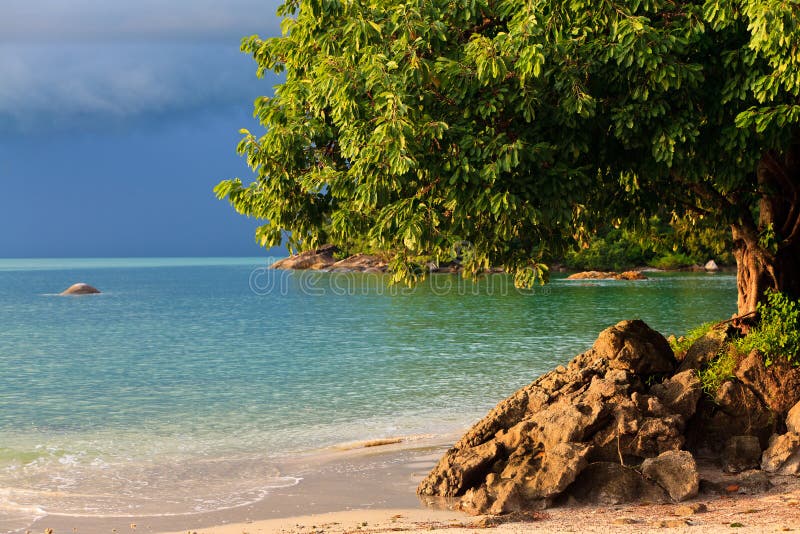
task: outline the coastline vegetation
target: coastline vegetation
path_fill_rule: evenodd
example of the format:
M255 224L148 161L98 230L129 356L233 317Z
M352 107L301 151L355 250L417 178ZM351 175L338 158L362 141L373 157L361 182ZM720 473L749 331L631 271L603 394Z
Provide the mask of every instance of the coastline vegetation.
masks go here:
M652 216L646 223L635 228L624 228L604 227L593 236L584 247L568 251L561 260L568 269L582 271L620 271L638 267L651 267L664 270L676 270L696 265L703 265L712 258L719 266L728 266L736 263L730 251L732 247L729 232L717 229L705 220L692 222L684 219L679 219L663 222L664 217Z

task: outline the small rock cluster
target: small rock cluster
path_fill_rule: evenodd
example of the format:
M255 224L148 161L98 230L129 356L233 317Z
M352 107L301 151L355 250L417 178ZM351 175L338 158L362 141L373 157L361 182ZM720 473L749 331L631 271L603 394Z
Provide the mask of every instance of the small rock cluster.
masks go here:
M644 280L648 278L640 271L626 271L621 273L613 271L608 272L598 271L587 271L572 274L567 277L568 280Z
M328 272L374 272L381 273L386 271L388 262L377 256L365 254L356 254L341 260L336 260L335 255L340 250L334 245L322 245L324 246L282 259L272 264L272 268L287 270L316 270Z
M590 350L574 358L566 367L560 366L502 401L451 448L418 487L418 494L457 498L460 509L473 514L503 514L546 507L566 501L596 504L615 504L638 501L657 503L684 501L697 495L702 483L695 458L699 449L715 454L727 472L742 473L745 482L753 477L751 470L759 465L766 471L784 473L800 471L800 404L791 410L785 434L773 436L762 456L761 438L740 425L731 426L726 436L715 429L714 440L700 439L696 426L716 417L712 402L705 402L696 367L706 364L716 341L708 338L688 352L683 362L677 361L666 339L641 321L624 321L602 332Z

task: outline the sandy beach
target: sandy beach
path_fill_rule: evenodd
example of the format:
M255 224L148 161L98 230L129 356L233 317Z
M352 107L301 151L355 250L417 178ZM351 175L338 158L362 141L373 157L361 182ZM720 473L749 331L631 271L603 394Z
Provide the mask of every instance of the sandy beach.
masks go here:
M44 532L52 527L54 533L139 532L179 534L253 534L262 533L307 534L381 533L390 532L425 532L470 533L489 528L498 533L547 532L641 532L665 528L672 532L778 532L800 530L800 479L796 477L775 477L771 491L758 495L703 495L689 502L660 505L625 505L605 507L573 506L554 508L531 514L501 518L468 515L448 508L448 502L421 501L414 492L416 485L448 446L444 443L392 443L381 446L330 450L294 460L286 469L304 475L296 486L279 490L254 505L210 513L182 516L106 517L46 516L32 525L29 532Z

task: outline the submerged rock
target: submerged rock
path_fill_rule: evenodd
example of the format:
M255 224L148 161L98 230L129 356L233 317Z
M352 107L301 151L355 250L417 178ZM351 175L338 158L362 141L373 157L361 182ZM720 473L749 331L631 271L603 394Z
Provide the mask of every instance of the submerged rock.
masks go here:
M88 284L80 282L82 283L76 283L72 285L64 291L59 294L62 296L81 295L94 294L98 294L102 292L94 287Z

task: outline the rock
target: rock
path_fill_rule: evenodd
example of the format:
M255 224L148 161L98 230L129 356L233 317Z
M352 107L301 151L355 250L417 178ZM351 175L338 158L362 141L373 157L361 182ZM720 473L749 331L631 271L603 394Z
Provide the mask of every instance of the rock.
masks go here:
M332 272L385 272L387 267L387 262L381 258L377 256L365 254L357 254L334 263L328 268Z
M615 279L622 280L645 280L648 278L644 274L638 271L626 271L619 274Z
M334 255L338 250L337 246L328 244L313 250L306 251L280 260L271 265L275 269L298 270L308 269L315 270L319 270L328 268L334 265L336 262Z
M695 413L698 401L702 394L702 387L696 371L689 370L679 373L652 387L650 393L658 397L662 405L670 412L684 415L687 419Z
M718 390L713 401L704 397L700 400L694 422L687 431L687 446L693 450L705 450L714 455L719 454L732 436L754 435L759 438L762 448L766 447L769 436L775 432L776 421L773 413L751 389L737 380L725 381Z
M761 462L761 469L767 472L783 475L796 475L800 474L800 434L791 432L781 435L774 435L770 438L768 448L764 451Z
M702 503L693 503L676 507L674 511L675 515L680 516L689 516L701 513L704 513L708 511L708 509L706 505Z
M727 341L727 335L724 330L712 329L694 342L682 357L682 360L678 370L680 372L688 370L699 370L719 355Z
M719 267L713 259L711 260L710 260L704 265L704 269L707 271L718 271Z
M642 473L647 477L653 480L666 490L674 501L681 501L697 496L699 489L699 476L694 458L688 451L667 451L654 458L647 458L642 465Z
M666 491L656 484L646 479L637 471L612 462L596 462L589 465L577 478L569 490L569 494L583 504L613 505L641 501L653 503L661 503L670 502Z
M570 363L542 376L500 403L461 438L419 485L418 493L460 498L460 508L471 513L506 513L520 509L546 507L575 480L589 462L628 460L639 462L644 458L682 447L685 417L662 405L658 397L648 394L643 377L671 372L677 363L665 338L640 321L624 321L603 331L590 350L575 357ZM681 378L664 386L664 394L675 408L686 400L680 393L670 396L665 392L686 392Z
M642 273L638 271L628 271L620 273L612 271L608 272L598 271L588 271L571 274L566 278L569 280L644 280L648 278Z
M82 283L76 283L72 285L64 291L60 293L61 296L82 295L93 294L97 294L101 293L98 289L90 285L80 282Z
M796 434L800 434L800 401L789 410L787 415L786 422L787 431Z
M592 349L597 355L608 360L609 368L620 369L636 374L645 375L673 372L676 362L672 350L664 337L648 327L642 320L624 321L603 331L595 342Z
M723 471L730 473L737 473L759 467L762 455L762 451L758 437L750 435L743 436L734 436L729 439L723 451L722 458Z
M769 367L765 365L763 355L755 349L739 363L735 371L736 377L762 399L768 408L782 419L789 410L800 401L800 367L795 367L784 358L777 358Z

